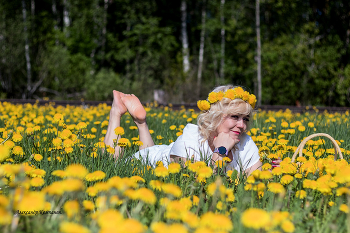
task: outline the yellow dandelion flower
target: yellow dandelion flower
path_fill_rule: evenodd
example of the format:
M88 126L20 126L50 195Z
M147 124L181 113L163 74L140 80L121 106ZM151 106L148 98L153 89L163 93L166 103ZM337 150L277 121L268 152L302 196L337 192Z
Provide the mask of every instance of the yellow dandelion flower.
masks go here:
M6 208L10 202L8 198L5 196L0 194L0 207L5 207Z
M19 201L15 203L14 208L20 211L36 211L43 210L45 206L45 194L42 192L28 192L24 194L22 199L19 199Z
M222 194L224 194L226 190L225 186L221 184L218 183L217 185L215 181L214 183L209 184L207 188L207 191L210 196L213 196L215 193L217 191Z
M90 155L90 157L95 158L98 156L97 152L92 152Z
M336 190L336 195L339 196L344 195L345 194L350 195L350 189L346 187L341 187Z
M217 213L207 212L201 216L199 225L202 227L208 228L214 231L231 231L233 230L233 226L232 222L230 218L222 214Z
M40 177L35 177L31 179L30 184L32 187L40 187L44 185L45 183L44 179Z
M58 147L62 145L62 139L58 138L54 138L52 141L53 145L56 147Z
M310 180L306 179L304 180L303 181L303 188L305 188L316 189L317 187L317 182L313 180Z
M1 145L0 146L0 162L4 161L5 160L10 157L10 150L7 146Z
M264 171L261 171L259 177L260 179L267 180L272 178L272 173L268 170Z
M250 92L244 91L243 96L242 94L242 99L245 101L249 101L250 94L248 93Z
M65 171L61 170L56 170L52 172L51 175L58 176L58 177L63 178L67 176Z
M285 193L285 190L282 184L278 183L272 182L268 184L268 190L274 193L283 193L281 194Z
M79 224L71 222L62 222L60 225L60 232L65 233L90 233L90 230L87 228Z
M182 191L181 188L174 184L168 183L164 184L163 184L161 188L164 193L172 195L176 197L180 197L182 195Z
M68 139L72 134L72 132L68 129L64 129L63 131L59 133L59 137L62 139Z
M131 145L130 141L128 140L130 139L125 138L121 138L118 140L118 144L117 145L121 147L128 147L126 146L130 147Z
M85 180L90 181L90 182L93 181L101 180L105 178L106 176L106 174L102 171L97 171L90 173L85 176Z
M309 128L313 128L314 127L314 123L313 122L309 122L308 125Z
M298 190L295 194L296 197L300 199L304 199L307 195L306 191L302 190Z
M281 227L284 232L291 233L295 231L295 227L293 223L290 220L286 220L282 222Z
M63 115L59 113L56 113L53 118L55 123L56 122L63 120Z
M72 153L74 150L72 147L68 147L63 150L68 154ZM57 159L59 158L58 156ZM59 161L60 161L60 160L59 159Z
M193 204L194 205L198 205L200 200L199 201L199 197L194 195L192 196L193 202L192 200Z
M265 163L262 167L262 170L267 171L265 170L270 170L272 167L273 166L269 163Z
M247 179L246 181L248 184L252 184L255 183L255 179L254 176L250 175Z
M75 200L69 200L71 201L66 201L64 205L63 204L63 208L66 213L68 218L71 218L79 214L79 208L80 210L79 203L79 202Z
M71 147L75 144L74 143L71 139L65 139L63 142L63 147L66 148Z
M125 131L124 133L124 128L122 127L116 127L114 130L115 134L118 135L124 135Z
M12 138L12 139L14 142L18 142L22 141L23 138L21 134L19 133L13 133Z
M170 165L169 163L168 169L169 173L173 173L173 174L175 173L179 173L181 168L180 164L178 163L171 163Z
M41 177L41 178L45 176L46 175L46 171L41 169L33 169L29 171L28 174L32 177Z
M271 218L270 214L264 210L255 208L249 208L243 212L241 219L241 221L245 227L256 229L264 228L268 226L270 224Z
M155 175L159 177L165 177L169 175L169 172L167 168L162 166L159 166L155 168L154 171Z
M143 142L138 140L138 141L133 142L134 145L138 146L142 146L143 144Z
M152 204L151 205L155 204L155 203L157 199L155 195L150 189L145 188L141 188L137 190L136 191L136 199L138 199L148 204Z
M12 152L14 155L23 156L24 154L23 148L20 146L15 146L14 148L13 146Z
M34 154L33 156L34 160L38 161L38 162L42 160L43 158L44 157L40 154Z
M214 103L218 101L218 97L216 92L211 92L210 94L209 92L208 99L208 100L210 103Z
M88 171L83 165L79 164L71 164L66 167L65 172L67 177L72 177L77 178L84 179L87 174L88 174Z
M151 188L157 190L161 190L163 183L161 181L157 180L151 180L149 183Z
M285 175L281 177L280 183L284 185L286 185L290 183L294 180L293 176L289 175Z
M342 204L341 206L340 204L339 210L345 213L349 213L349 208L346 204Z
M221 92L217 92L217 97L218 101L221 101L224 97L224 92L220 91Z
M213 173L213 171L211 167L203 166L204 167L200 167L196 172L198 176L198 178L202 179L209 178Z
M0 226L3 225L7 225L11 224L13 214L0 207Z
M210 109L210 103L206 100L200 100L196 102L198 103L197 104L198 108L202 111L206 111Z
M9 140L7 140L3 145L9 148L9 149L13 149L11 148L15 147L15 143L13 141Z
M235 91L233 89L229 89L225 92L225 96L224 97L232 100L235 99Z
M248 102L252 107L253 108L255 108L255 103L256 105L257 100L255 95L251 94L249 97Z
M81 130L86 128L87 126L88 125L84 122L79 122L76 127L77 127L78 130Z
M298 125L298 129L300 132L304 132L305 130L305 126L301 125L299 127Z
M95 208L95 206L93 202L88 200L84 200L82 203L83 206L85 210L90 211L94 210Z

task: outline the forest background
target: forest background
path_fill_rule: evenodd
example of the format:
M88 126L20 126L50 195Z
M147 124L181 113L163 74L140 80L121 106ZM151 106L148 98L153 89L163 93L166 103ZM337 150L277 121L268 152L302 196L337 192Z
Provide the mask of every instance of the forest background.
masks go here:
M350 12L350 0L182 0L176 1L160 0L0 0L0 98L44 99L62 99L111 100L113 89L135 94L144 102L153 100L154 90L163 90L167 95L167 101L174 103L187 103L206 98L207 93L216 85L232 83L243 86L258 96L259 104L268 104L332 106L350 106Z

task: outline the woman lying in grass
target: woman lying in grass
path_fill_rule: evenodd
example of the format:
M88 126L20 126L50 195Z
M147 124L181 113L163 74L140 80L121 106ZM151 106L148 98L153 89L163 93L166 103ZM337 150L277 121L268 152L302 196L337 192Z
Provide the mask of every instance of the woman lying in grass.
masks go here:
M249 121L252 115L256 100L255 96L245 91L240 87L235 87L231 85L219 86L209 93L208 100L202 100L198 101L198 106L202 113L197 117L198 125L191 124L187 124L183 130L183 134L174 142L169 145L155 145L149 131L146 121L146 112L139 100L134 94L124 94L117 91L113 91L113 102L110 114L109 123L104 143L114 148L115 142L118 138L114 131L115 127L119 127L122 115L129 112L138 128L140 141L144 144L138 148L141 150L135 154L135 157L149 161L152 165L161 160L165 166L172 161L180 162L188 159L192 159L196 161L210 159L214 165L218 160L227 160L227 169L236 169L238 172L243 171L248 174L257 169L260 169L261 165L258 149L250 136L246 134ZM121 148L117 146L115 149L115 158L122 154Z

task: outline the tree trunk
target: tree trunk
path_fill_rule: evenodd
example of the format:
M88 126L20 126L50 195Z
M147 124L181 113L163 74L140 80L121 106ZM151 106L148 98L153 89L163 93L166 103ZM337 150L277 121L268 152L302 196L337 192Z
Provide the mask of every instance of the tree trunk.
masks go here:
M31 75L31 63L29 53L29 46L27 30L27 22L26 9L25 0L22 0L22 10L24 26L25 45L25 54L26 62L27 80L27 91L26 93L24 92L22 96L22 98L30 98L29 94L30 94L32 78ZM25 94L27 93L27 95Z
M67 38L68 37L69 37L68 27L70 26L69 9L69 5L68 0L64 0L63 3L64 7L63 8L63 31Z
M31 0L31 14L33 18L35 14L35 0Z
M55 18L54 30L57 31L58 29L59 18L57 12L56 0L52 0L52 11ZM57 38L56 36L55 44L58 45L59 43L58 39Z
M257 105L260 106L261 104L262 93L262 89L261 64L261 47L260 28L260 5L259 0L256 0L256 25L257 43L257 55L256 59L257 63L257 76L258 88Z
M183 72L186 73L188 72L190 68L189 59L189 54L187 30L186 21L187 15L186 8L187 8L186 4L186 0L182 0L181 7L182 18L181 16L182 25L181 29L182 35L182 39L183 57Z
M205 4L205 0L203 1L202 14L202 21L201 23L202 25L200 37L200 42L199 57L199 61L197 79L197 97L199 100L201 87L202 75L203 59L204 55L204 51L205 33L206 13Z
M222 85L224 82L224 77L225 59L225 33L224 16L224 10L225 0L221 0L220 10L221 32L221 50L220 54L221 58L220 67L220 78Z

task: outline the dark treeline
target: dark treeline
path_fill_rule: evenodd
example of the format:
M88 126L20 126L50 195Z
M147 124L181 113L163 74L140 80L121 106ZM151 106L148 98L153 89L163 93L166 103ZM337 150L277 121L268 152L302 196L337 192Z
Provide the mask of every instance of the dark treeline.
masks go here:
M249 90L259 96L262 104L350 106L350 66L348 62L350 58L350 0L239 0L93 0L0 0L0 98L32 98L106 100L112 97L111 93L113 89L135 94L145 101L153 100L154 90L164 90L169 101L174 103L193 102L200 98L206 98L207 93L216 85L232 83L244 86Z

